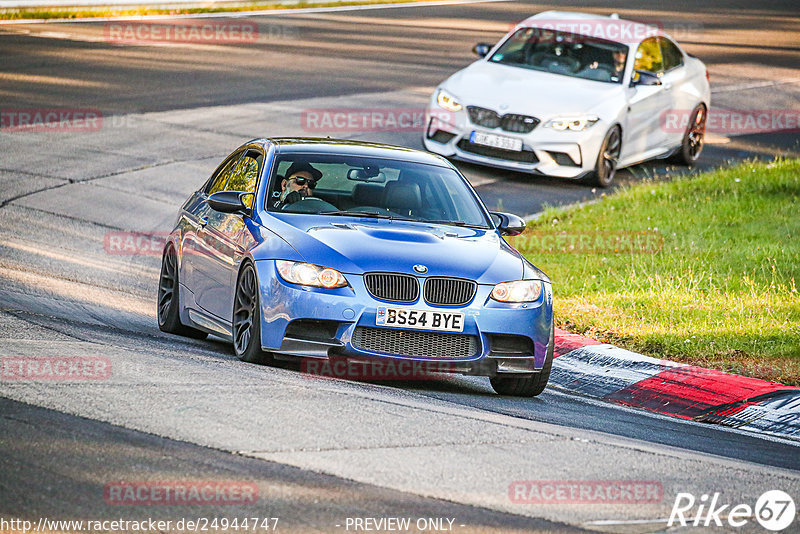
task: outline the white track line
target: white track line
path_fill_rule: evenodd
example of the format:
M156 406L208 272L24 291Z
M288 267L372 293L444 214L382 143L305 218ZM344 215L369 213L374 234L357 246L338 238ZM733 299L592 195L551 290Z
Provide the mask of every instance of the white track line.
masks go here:
M729 85L712 89L710 93L714 94L725 93L730 92L781 85L795 84L800 82L800 78L794 78L792 79L779 80L773 81L751 82L752 83Z
M436 0L430 1L387 4L374 4L347 6L336 6L313 8L294 8L247 11L174 15L150 15L119 17L95 17L64 19L26 19L0 20L0 25L57 23L75 23L121 21L137 21L187 19L218 18L240 18L256 16L289 16L299 14L306 14L401 8L443 6L482 3L507 2L511 0Z

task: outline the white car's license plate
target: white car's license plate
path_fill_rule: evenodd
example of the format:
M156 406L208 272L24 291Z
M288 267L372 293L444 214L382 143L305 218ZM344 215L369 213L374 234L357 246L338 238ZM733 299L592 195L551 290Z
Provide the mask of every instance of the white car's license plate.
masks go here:
M522 140L518 139L475 131L473 131L470 136L470 140L472 143L497 148L514 151L521 151L523 146Z
M450 312L382 307L377 307L376 326L382 326L400 328L409 328L453 332L462 332L464 327L464 313Z

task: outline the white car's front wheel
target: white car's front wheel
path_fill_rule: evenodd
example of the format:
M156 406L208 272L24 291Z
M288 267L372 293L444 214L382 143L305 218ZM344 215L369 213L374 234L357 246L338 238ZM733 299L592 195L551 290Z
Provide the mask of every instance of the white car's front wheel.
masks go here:
M601 187L605 188L610 186L612 182L617 169L621 148L621 131L619 126L614 126L607 133L602 143L599 151L595 169L591 177L593 183Z

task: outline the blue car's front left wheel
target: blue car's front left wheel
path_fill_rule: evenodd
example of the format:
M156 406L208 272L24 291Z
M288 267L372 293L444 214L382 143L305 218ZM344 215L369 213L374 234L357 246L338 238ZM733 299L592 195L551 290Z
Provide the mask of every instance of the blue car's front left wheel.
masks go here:
M269 363L271 359L270 355L261 349L259 291L257 277L252 263L248 262L240 270L236 288L232 321L233 339L235 353L240 360L252 363Z

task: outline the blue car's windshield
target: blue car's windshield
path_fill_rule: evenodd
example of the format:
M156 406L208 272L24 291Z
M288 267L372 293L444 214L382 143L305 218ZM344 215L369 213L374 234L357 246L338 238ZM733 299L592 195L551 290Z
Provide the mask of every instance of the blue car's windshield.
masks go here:
M287 154L278 156L273 167L266 207L270 211L322 214L346 217L366 217L408 220L484 228L489 228L489 222L469 186L457 172L450 168L403 161L344 155Z
M620 43L567 32L540 28L521 28L508 38L496 52L490 57L489 61L518 67L610 83L621 83L627 58L627 46Z

